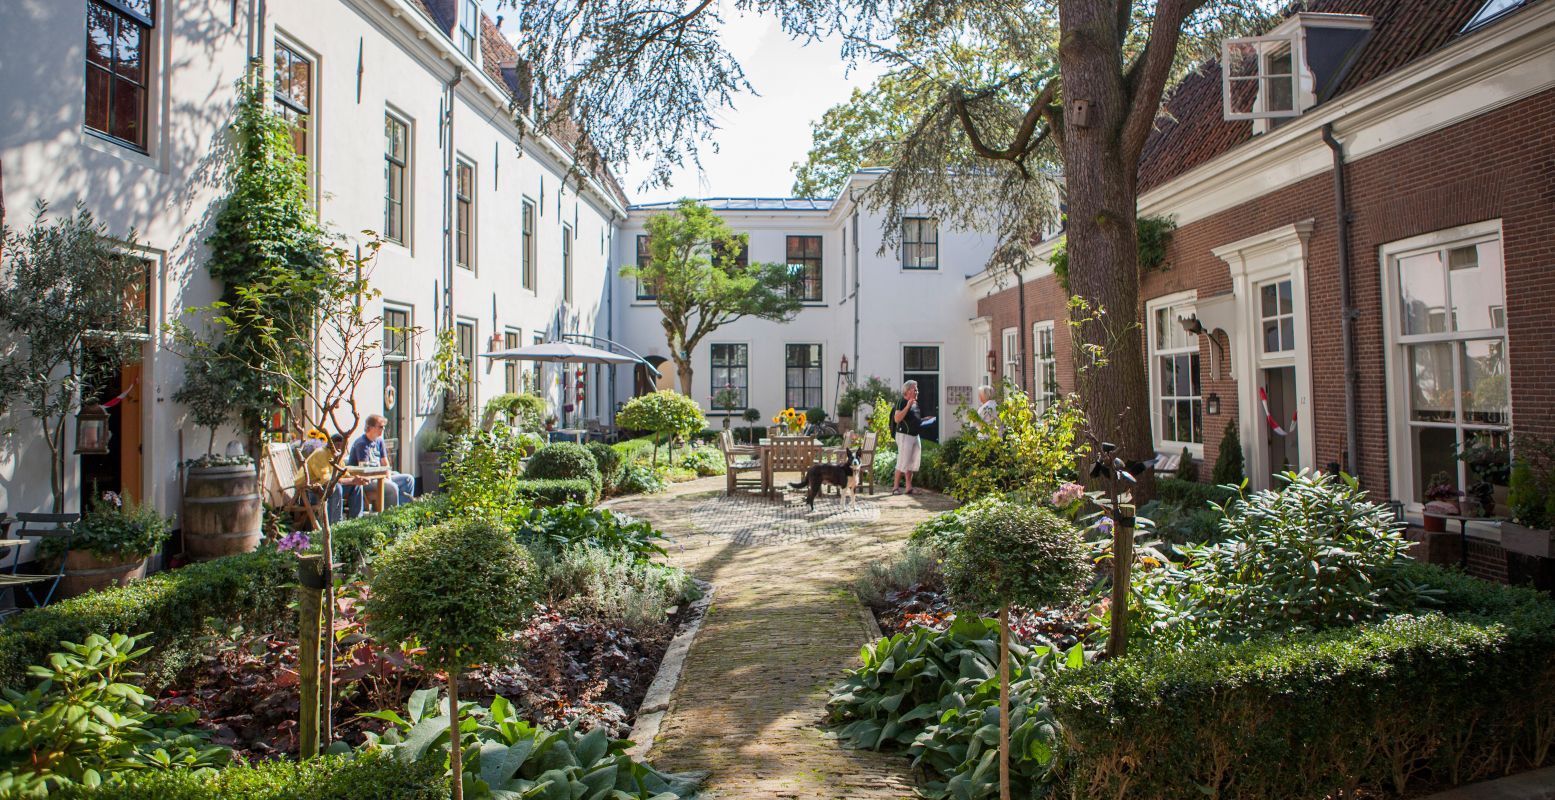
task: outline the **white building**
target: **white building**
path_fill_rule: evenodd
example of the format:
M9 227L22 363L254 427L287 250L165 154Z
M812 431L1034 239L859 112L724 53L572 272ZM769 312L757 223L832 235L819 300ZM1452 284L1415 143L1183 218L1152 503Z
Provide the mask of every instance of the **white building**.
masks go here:
M881 216L853 200L880 172L857 172L837 199L720 198L705 200L735 232L749 235L747 258L751 263L784 263L803 270L807 303L794 320L784 323L747 318L718 329L693 352L693 395L716 421L724 412L711 402L715 394L730 386L739 397L734 425L747 406L759 410L763 424L781 409L820 407L834 415L843 360L859 379L876 376L896 384L910 378L919 381L925 415L940 415L939 438L953 435L959 428L952 411L971 400L970 394L982 376L981 356L973 352L970 323L977 303L966 277L982 271L996 243L991 235L942 229L934 218L909 216L900 221L903 244L881 250L886 226ZM635 280L618 278L618 329L624 341L655 363L669 357L657 307ZM632 264L646 251L645 219L676 204L632 205L618 239L617 263ZM678 389L671 363L665 363L661 385Z
M81 509L84 489L115 489L176 512L179 463L203 452L205 437L171 398L182 382L182 362L169 348L165 326L217 298L219 287L208 277L206 241L224 197L224 146L240 80L253 62L275 81L275 106L295 120L320 219L336 232L378 231L385 240L370 281L382 291L385 324L419 329L358 392L362 411L386 413L402 470L417 473L418 439L433 426L436 405L418 391L439 330L454 320L463 357L472 361L475 408L497 394L537 385L569 420L610 420L616 405L644 388L628 369L560 369L477 359L478 353L576 334L618 341L656 361L667 357L658 310L612 268L635 262L643 222L659 207L632 207L611 175L570 177L568 143L519 133L513 122L516 53L472 0L5 0L0 12L0 164L8 225L25 228L37 198L63 211L81 200L113 233L134 231L151 276L143 351L110 388L129 393L112 412L113 454L67 458L65 507ZM736 231L750 233L750 259L803 265L814 301L786 325L749 319L723 328L696 352L696 398L708 408L714 380L740 383L744 402L768 417L784 406L836 408L839 368L845 355L856 375L919 380L926 403L943 411L942 436L955 432L950 410L966 401L983 372L968 325L976 304L965 277L982 270L994 241L917 218L891 222L909 229L907 249L880 250L884 223L851 199L875 174L863 172L834 200L713 200ZM49 510L48 451L26 409L12 409L0 426L0 512Z

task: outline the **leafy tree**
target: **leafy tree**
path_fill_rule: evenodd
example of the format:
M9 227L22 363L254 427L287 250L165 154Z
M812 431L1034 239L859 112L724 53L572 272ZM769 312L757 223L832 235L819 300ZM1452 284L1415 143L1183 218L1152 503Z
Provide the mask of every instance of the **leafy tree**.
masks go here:
M648 431L654 434L654 446L653 465L657 465L657 452L661 437L666 437L673 443L674 438L687 438L706 427L705 417L697 403L686 395L669 390L660 391L634 398L625 405L617 416L617 424L630 429Z
M451 747L450 763L456 776L452 796L458 800L464 795L460 776L465 760L461 749L458 677L468 665L496 661L511 650L510 636L533 611L534 564L529 554L510 533L483 520L446 523L426 528L389 548L376 560L365 609L371 634L380 642L419 642L422 648L419 658L430 671L445 671L448 685L448 716Z
M0 228L6 259L0 263L0 413L17 403L24 404L40 425L50 456L50 484L55 512L63 512L67 422L83 405L97 400L93 378L111 376L140 350L139 339L122 335L145 327L144 309L133 300L143 293L147 264L132 253L134 233L127 245L109 236L106 229L79 203L70 214L50 221L46 202L38 201L33 222L24 232Z
M221 426L229 421L248 398L249 382L248 370L234 360L208 359L189 359L184 361L184 377L182 385L173 395L173 399L187 408L194 423L209 430L206 457L213 456L215 438Z
M1034 609L1044 605L1065 604L1078 598L1092 572L1083 539L1076 527L1046 507L1020 502L996 502L973 514L962 537L952 547L944 566L947 588L956 606L985 614L996 610L1000 621L1000 798L1010 799L1009 761L1009 656L1010 652L1009 609L1012 604Z
M634 265L621 268L622 274L653 287L671 357L676 365L682 393L691 395L693 374L692 355L700 342L718 328L747 316L776 321L791 320L803 305L788 267L778 264L741 264L737 257L747 248L748 236L734 233L708 206L685 198L674 211L652 215L645 224L651 255L650 263L640 268Z
M324 299L315 282L329 272L327 237L318 222L309 194L305 159L292 149L292 123L270 109L271 92L257 67L240 81L228 163L230 191L208 238L210 275L224 284L221 300L231 323L224 325L218 345L221 354L247 368L227 370L224 379L238 382L233 408L254 443L271 413L298 400L292 387L306 381L312 364L312 344L307 334L311 313ZM294 323L300 327L275 337L274 326ZM260 294L264 287L288 291ZM276 281L282 275L295 276L298 280ZM186 381L192 377L199 383L199 373L186 373Z
M968 438L964 444L949 491L958 500L969 502L984 496L1022 490L1044 496L1058 488L1064 474L1073 470L1088 448L1079 437L1085 420L1069 398L1061 399L1044 412L1038 414L1025 393L1007 383L997 406L997 424L991 424L975 413L967 415L967 423L976 435Z
M920 107L912 87L904 76L888 73L867 89L855 88L846 102L831 107L812 126L812 144L804 161L793 164L794 176L793 195L803 197L834 197L840 194L850 175L861 168L889 166L894 160L896 142L910 133Z

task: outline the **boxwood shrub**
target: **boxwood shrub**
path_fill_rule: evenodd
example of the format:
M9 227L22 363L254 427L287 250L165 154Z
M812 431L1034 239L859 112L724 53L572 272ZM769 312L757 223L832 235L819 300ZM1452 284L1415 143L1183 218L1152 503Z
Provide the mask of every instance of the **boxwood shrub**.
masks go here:
M595 485L586 479L524 479L515 482L516 497L536 507L548 507L562 505L569 502L592 506L597 501L598 496Z
M1441 609L1348 628L1222 645L1202 645L1178 652L1145 652L1062 675L1050 686L1052 707L1065 732L1067 781L1074 796L1099 797L1309 799L1362 794L1398 795L1434 785L1455 785L1547 763L1555 745L1555 602L1532 590L1494 585L1425 565L1411 565L1419 580L1445 589Z
M183 770L128 772L125 779L93 790L77 784L55 795L63 800L207 800L212 797L227 800L358 800L365 798L393 798L397 800L440 800L449 796L450 789L443 758L427 758L416 761L402 760L385 753L355 756L328 756L302 763L282 760L260 762L253 765L236 764L219 771L197 774Z
M609 445L602 442L590 442L586 446L595 461L602 480L602 491L608 492L614 489L620 478L623 459L621 454Z
M292 615L288 608L296 578L295 557L268 549L213 560L159 573L121 588L91 593L20 613L0 629L0 686L23 687L28 664L42 663L62 640L81 642L90 634L145 633L144 645L152 646L157 663L143 667L151 679L166 677L188 658L188 649L210 618L271 630Z
M1222 504L1238 497L1239 493L1233 488L1194 481L1190 481L1168 476L1157 476L1155 482L1156 498L1165 503L1173 503L1181 505L1187 510L1194 511L1205 508L1209 503Z
M596 497L602 487L602 477L595 458L585 446L572 442L555 442L540 449L530 457L523 476L529 479L584 479L592 483Z

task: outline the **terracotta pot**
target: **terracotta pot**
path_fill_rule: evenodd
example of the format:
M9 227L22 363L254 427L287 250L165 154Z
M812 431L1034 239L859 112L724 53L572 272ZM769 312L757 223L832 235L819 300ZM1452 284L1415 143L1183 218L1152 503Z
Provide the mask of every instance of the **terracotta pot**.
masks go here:
M1423 516L1423 527L1428 532L1445 532L1446 528L1446 518L1426 512Z
M134 580L144 577L146 570L146 557L133 560L103 559L87 551L72 551L64 559L64 574L56 591L56 598L74 597L92 591L118 586L123 586Z
M1555 558L1555 531L1532 528L1508 521L1501 523L1501 547L1507 551L1544 558Z
M183 499L181 521L185 554L193 561L202 561L254 550L262 539L262 509L256 470L252 464L214 467L194 467L189 470Z

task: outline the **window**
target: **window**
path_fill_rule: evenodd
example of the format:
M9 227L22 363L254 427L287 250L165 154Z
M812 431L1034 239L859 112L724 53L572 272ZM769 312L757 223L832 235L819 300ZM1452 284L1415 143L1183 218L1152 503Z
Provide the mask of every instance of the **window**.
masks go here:
M1265 354L1295 351L1295 342L1292 282L1289 278L1264 284L1259 287L1259 311L1262 336L1262 349Z
M456 165L456 191L455 195L456 209L456 265L469 269L474 263L474 243L475 167L468 162L461 160Z
M1523 5L1527 0L1488 0L1463 28L1461 32L1467 32L1498 19Z
M85 85L85 127L144 151L147 145L146 124L149 106L148 67L150 32L154 26L155 0L89 0L87 7Z
M1423 490L1436 473L1446 473L1452 483L1463 488L1479 480L1453 455L1459 447L1478 441L1505 447L1509 431L1511 409L1501 242L1496 227L1482 225L1429 237L1417 247L1392 252L1388 259L1390 294L1397 311L1390 323L1390 368L1401 389L1393 395L1402 406L1390 412L1402 429L1403 456L1411 466L1407 499L1422 500Z
M481 14L478 4L475 0L459 0L460 8L458 23L458 44L460 51L473 60L477 59L477 44L479 40L479 30Z
M785 406L802 411L822 405L822 389L821 344L790 344L785 346Z
M749 348L747 344L715 343L711 345L711 391L714 401L714 410L728 412L741 411L748 407ZM731 393L732 397L724 397L725 392Z
M523 376L519 362L512 360L504 360L504 391L508 393L517 393L525 391ZM503 349L515 349L521 347L521 331L514 329L509 329L503 332Z
M909 345L903 347L903 372L939 372L939 348L935 346L917 346Z
M564 224L562 228L561 258L562 262L563 297L564 302L571 303L573 299L573 241L574 235L572 226Z
M1033 327L1034 377L1034 400L1039 411L1045 411L1056 403L1059 392L1056 368L1055 341L1055 329L1054 322L1050 320L1035 323Z
M409 144L409 124L391 115L386 115L385 120L386 143L385 148L385 163L386 197L384 233L386 239L402 244L406 243L406 183L408 172Z
M938 269L938 219L919 217L904 217L903 222L902 245L902 263L904 269Z
M787 264L791 276L796 280L792 290L798 293L799 300L818 302L822 300L822 236L787 236L786 241Z
M713 263L718 266L732 260L733 265L743 269L748 266L748 247L746 242L739 242L731 246L722 241L714 241L712 248L714 256Z
M536 207L534 203L526 199L522 201L521 268L521 284L523 288L533 291L535 287L535 229Z
M472 407L476 397L476 376L474 365L476 334L476 326L474 322L460 321L456 323L456 356L466 379L456 390L457 396L465 405L466 411Z
M274 99L277 112L292 125L291 141L294 151L306 159L311 155L310 142L312 63L289 46L279 41L275 43L273 83Z
M639 234L636 238L636 263L638 270L644 270L651 264L652 258L650 246L650 237ZM636 281L636 300L655 300L657 296L656 288L651 284L638 277Z
M1021 363L1019 349L1019 330L1014 327L1002 329L1003 381L1022 388Z
M1299 36L1291 33L1258 37L1233 38L1222 42L1223 116L1228 120L1281 118L1297 116L1302 112L1297 101L1298 72L1304 61L1301 57Z
M1152 416L1157 449L1165 451L1181 451L1185 446L1203 444L1202 399L1198 335L1188 333L1179 322L1180 318L1193 316L1195 312L1190 300L1152 306L1150 313L1150 368L1155 412Z

